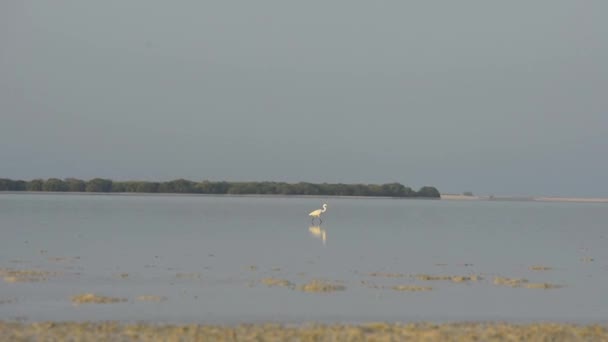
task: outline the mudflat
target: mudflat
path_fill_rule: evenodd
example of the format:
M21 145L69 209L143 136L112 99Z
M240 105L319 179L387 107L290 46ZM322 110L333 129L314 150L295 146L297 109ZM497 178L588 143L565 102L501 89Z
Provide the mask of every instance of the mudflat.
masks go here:
M416 323L404 324L370 323L358 325L329 324L308 324L293 326L274 324L254 324L231 326L207 325L194 325L127 324L115 322L81 323L57 322L25 323L0 322L0 340L7 341L46 340L73 340L154 341L158 340L169 341L359 341L366 340L389 341L531 341L604 341L608 339L608 330L606 326L598 325L582 325L547 323L517 324L497 323L454 323L448 324Z

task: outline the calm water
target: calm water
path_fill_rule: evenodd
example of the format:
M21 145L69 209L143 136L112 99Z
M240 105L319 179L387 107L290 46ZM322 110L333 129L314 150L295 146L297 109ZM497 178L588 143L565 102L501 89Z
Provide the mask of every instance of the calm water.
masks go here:
M425 320L509 320L513 321L550 320L581 322L608 321L608 204L513 202L485 202L322 198L247 198L241 197L0 194L0 269L39 270L58 272L42 282L0 282L0 320L114 320L225 323L272 321L287 322L320 321L338 322ZM333 293L307 293L285 287L268 287L259 281L270 277L284 279L300 285L317 278L344 284L347 290ZM513 288L493 285L494 276L514 277L565 286L555 289ZM71 305L70 296L87 292L129 299L124 303ZM477 282L422 281L410 276L418 274L441 275L481 275L485 279ZM311 228L307 214L325 202L330 205L320 228ZM433 286L432 292L400 292L390 289L395 285ZM141 295L165 296L165 302L143 302L135 299ZM376 272L404 274L394 278L371 276ZM529 270L534 264L553 268L547 271Z

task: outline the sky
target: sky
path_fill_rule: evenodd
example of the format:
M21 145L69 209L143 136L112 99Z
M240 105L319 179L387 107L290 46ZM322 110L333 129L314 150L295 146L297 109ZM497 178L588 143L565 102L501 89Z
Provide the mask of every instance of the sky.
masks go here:
M471 191L477 194L608 197L608 19L607 0L469 1L369 1L347 0L323 1L166 1L146 0L64 1L4 0L0 2L0 177L19 179L75 177L85 179L101 177L119 180L169 180L179 178L199 180L371 183L399 182L414 189L431 184L444 193Z

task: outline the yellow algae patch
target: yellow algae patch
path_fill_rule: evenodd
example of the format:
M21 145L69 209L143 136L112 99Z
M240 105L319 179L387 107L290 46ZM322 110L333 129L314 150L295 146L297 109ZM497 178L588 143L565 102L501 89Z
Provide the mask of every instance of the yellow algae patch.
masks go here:
M76 295L71 297L71 301L75 304L94 303L99 304L114 303L125 302L128 300L123 298L109 297L102 296L96 295L92 293L86 293L84 294Z
M423 286L403 285L397 285L399 286L394 286L391 288L397 291L409 291L413 292L424 291L428 291L432 290L432 287Z
M515 287L519 287L529 282L528 281L528 280L524 278L515 278L499 277L495 277L493 281L494 284L497 285Z
M347 288L343 285L335 284L331 283L321 280L313 280L306 284L300 286L300 290L306 292L328 292L343 291Z
M423 274L419 274L414 276L416 279L424 281L431 281L446 280L458 283L472 281L479 281L483 278L481 277L476 275L456 276L440 276Z
M167 298L163 296L153 295L142 295L137 297L137 300L142 301L160 302L163 301L167 300Z
M581 258L581 261L584 262L593 262L594 260L593 258L589 257L585 257Z
M522 287L532 289L549 289L560 288L564 286L554 284L546 283L530 283L527 279L521 278L513 278L499 277L495 277L493 282L496 285L515 287Z
M194 272L192 273L178 273L176 274L176 278L189 279L199 279L203 276L199 273Z
M3 277L4 281L8 283L27 282L38 282L47 280L51 276L57 275L58 273L39 270L28 270L6 269L0 269L0 277Z
M535 271L545 271L552 270L552 267L537 265L532 265L534 266L530 266L529 269Z
M563 286L547 283L526 283L525 286L526 288L533 289L549 289L560 288Z
M125 279L129 277L129 273L121 273L117 276L124 279Z
M16 283L21 281L18 277L12 276L6 276L3 278L6 283ZM39 281L38 279L37 281Z
M451 276L450 280L453 282L459 282L457 283L463 282L474 281L478 281L482 279L480 276L474 275L470 275L472 276Z
M368 274L373 277L381 277L392 278L396 278L405 277L405 275L404 274L396 273L390 273L378 272L375 272Z
M450 276L438 276L422 274L419 274L414 276L416 279L426 281L445 280L449 280L450 278Z
M284 279L270 278L265 278L261 280L262 283L270 287L278 286L281 287L294 287L294 283L293 285L290 281Z

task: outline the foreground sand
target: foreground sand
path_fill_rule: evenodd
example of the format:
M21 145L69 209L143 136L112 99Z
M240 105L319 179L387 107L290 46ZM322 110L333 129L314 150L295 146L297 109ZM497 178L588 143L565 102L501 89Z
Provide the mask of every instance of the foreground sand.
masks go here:
M50 340L56 341L69 340L154 341L158 340L167 341L365 341L371 340L376 341L608 341L608 327L601 325L580 325L549 323L527 324L485 323L464 323L442 324L421 323L401 324L373 323L358 325L319 325L307 324L299 326L289 326L274 324L258 324L233 326L185 325L126 324L114 322L84 323L64 323L50 322L34 323L0 322L0 341L13 341Z

